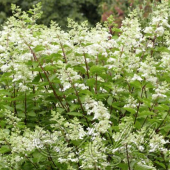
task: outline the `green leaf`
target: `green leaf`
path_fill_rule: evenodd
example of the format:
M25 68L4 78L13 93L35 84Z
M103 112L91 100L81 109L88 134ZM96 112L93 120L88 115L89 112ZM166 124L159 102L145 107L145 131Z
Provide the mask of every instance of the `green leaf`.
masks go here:
M25 114L22 112L20 112L16 114L19 116L17 117L21 118L25 118Z
M124 163L120 163L122 164L119 164L119 166L121 169L122 170L127 170L128 169L128 165Z
M42 45L38 45L32 50L36 52L43 51L45 49Z
M27 115L32 117L36 117L36 113L32 111L33 112L28 112Z
M5 117L4 113L0 112L0 118L1 118Z
M132 108L124 107L123 109L128 111L133 114L137 113L135 112L137 111Z
M24 162L26 163L22 166L22 170L27 170L34 169L33 165L29 162Z
M79 95L82 95L83 94L91 96L93 94L88 90L81 90L80 92L79 90Z
M95 116L87 115L86 118L90 121L92 121L94 117Z
M149 107L150 107L152 103L151 100L144 98L145 99L140 98L140 99L143 103Z
M65 111L65 109L61 108L57 108L57 112L61 113Z
M32 10L28 10L27 12L33 15L34 13Z
M138 164L135 165L134 170L154 170L154 168L150 166L144 165L138 163Z
M82 46L85 47L93 44L94 43L81 43Z
M56 79L56 75L54 74L50 76L49 79L51 82L55 77Z
M90 68L90 72L92 75L95 74L100 74L106 69L104 67L100 66L96 65L98 66L95 65Z
M161 46L163 47L157 47L154 51L164 52L168 52L169 54L170 50L168 48Z
M137 121L136 121L134 126L136 127L134 128L140 129L141 127L141 122Z
M147 88L154 88L154 86L151 82L147 82L146 87Z
M11 150L8 145L3 145L0 149L0 153L2 154L10 152Z
M102 93L104 94L95 94L94 97L95 98L98 100L104 100L108 98L110 94L106 93Z
M95 79L91 78L92 79L88 79L86 83L87 83L87 86L94 86L95 82Z
M121 109L118 104L114 102L112 105L112 107L118 110L122 110Z
M0 128L4 128L6 124L6 121L2 120L0 122Z
M170 129L170 124L166 125L160 128L161 129L162 129L168 132Z
M22 104L17 104L16 107L17 111L18 110L24 111L25 109L24 110L24 105Z
M74 70L83 74L87 73L86 72L86 71L81 65L79 66L74 66Z
M130 83L130 84L135 87L137 88L141 88L141 83L138 81L136 80Z
M14 109L14 108L7 105L4 105L4 108L9 109L7 110L13 111Z
M79 108L80 106L81 105L73 104L70 106L70 110L71 112Z
M34 68L38 67L39 63L37 62L32 62L32 64Z
M164 168L165 170L166 168L166 166L164 164L157 161L155 161L155 163Z
M154 115L156 113L149 111L142 111L140 114L140 116L147 116Z
M156 110L162 111L169 110L169 106L168 106L164 104L161 104L153 108Z
M40 80L40 75L37 75L32 82L35 83L35 82L39 82Z
M113 98L111 96L107 99L107 103L111 106L113 102Z
M69 112L66 114L74 116L78 116L82 117L84 115L82 113L76 112Z
M42 161L44 157L44 159L46 158L42 155L43 154L37 151L33 153L33 162L38 163Z

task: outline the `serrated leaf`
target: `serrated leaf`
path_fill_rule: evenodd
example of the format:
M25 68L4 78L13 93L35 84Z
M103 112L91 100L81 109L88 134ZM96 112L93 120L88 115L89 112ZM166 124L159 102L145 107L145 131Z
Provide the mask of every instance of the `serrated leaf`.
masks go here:
M142 116L147 115L145 116L153 115L156 113L149 111L143 111L139 114Z
M91 96L93 94L88 90L81 90L80 92L79 90L79 95L83 94Z
M141 88L141 83L138 81L136 80L130 83L130 84L135 87L137 88Z
M164 131L169 131L170 129L170 124L169 124L167 125L166 125L160 128L161 129L166 130Z
M66 114L70 115L75 116L83 116L83 114L78 112L69 112Z
M155 162L155 163L164 168L165 170L166 168L166 167L163 163L156 161Z
M80 107L80 105L74 104L73 103L70 107L70 110L71 112L75 110Z
M98 74L102 73L105 69L104 67L100 66L96 65L98 66L95 65L90 68L90 73L93 74Z
M128 111L133 114L137 113L135 112L137 111L132 108L124 107L123 109Z
M36 52L43 51L45 49L42 45L38 45L32 50Z
M0 153L2 154L10 152L11 150L8 145L3 145L0 149Z
M112 107L118 110L122 109L119 107L119 105L118 107L116 103L114 103L113 102Z
M156 110L162 111L167 110L169 110L169 106L162 104L159 105L153 108Z
M108 98L110 94L106 93L104 94L97 94L93 96L98 100L102 99L103 100L104 100Z
M74 70L78 72L80 71L83 75L84 74L86 73L86 70L81 66L74 66Z

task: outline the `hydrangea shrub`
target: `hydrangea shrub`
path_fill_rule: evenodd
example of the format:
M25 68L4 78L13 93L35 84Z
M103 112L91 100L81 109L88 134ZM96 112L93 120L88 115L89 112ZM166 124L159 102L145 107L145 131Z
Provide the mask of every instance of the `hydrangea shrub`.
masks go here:
M56 23L52 22L49 28L43 25L37 25L36 20L40 18L42 13L40 3L27 12L22 12L19 7L12 5L13 17L9 18L0 34L0 67L1 71L0 80L0 170L56 169L69 170L82 169L109 170L113 169L132 170L166 170L170 169L170 147L169 142L170 132L170 110L169 106L170 96L170 27L168 23L170 8L168 1L162 1L152 13L152 17L145 28L141 28L140 21L135 10L123 22L119 37L112 36L107 28L98 23L95 28L89 28L87 22L79 24L72 20L68 21L69 32L63 32Z

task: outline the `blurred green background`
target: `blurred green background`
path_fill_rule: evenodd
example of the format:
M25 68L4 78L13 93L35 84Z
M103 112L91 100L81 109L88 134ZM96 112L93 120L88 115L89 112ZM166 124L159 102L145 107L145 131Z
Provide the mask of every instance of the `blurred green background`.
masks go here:
M28 11L32 6L33 5L39 2L42 2L42 6L43 14L42 19L38 21L41 24L49 25L51 20L53 20L57 22L62 28L62 29L66 29L67 27L67 18L71 18L76 21L79 22L86 20L88 20L90 25L93 26L98 22L104 22L111 13L114 17L119 27L121 23L121 22L127 15L129 11L137 7L144 10L145 11L145 15L146 17L149 10L150 12L150 4L155 0L0 0L0 24L4 23L8 17L12 15L11 8L11 3L17 4L19 6L25 11ZM141 5L144 4L144 7Z

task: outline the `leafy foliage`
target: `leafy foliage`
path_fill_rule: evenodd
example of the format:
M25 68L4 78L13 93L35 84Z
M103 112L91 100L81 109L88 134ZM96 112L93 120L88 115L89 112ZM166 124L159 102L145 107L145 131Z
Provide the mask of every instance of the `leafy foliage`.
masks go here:
M153 4L151 0L140 1L142 0L122 0L108 1L104 0L100 1L94 0L71 0L73 1L67 0L62 1L58 0L49 0L51 1L43 0L29 0L25 1L19 0L1 0L0 3L0 24L4 23L5 20L6 22L7 17L12 16L12 12L10 7L12 2L13 3L17 4L16 5L20 6L22 10L27 11L29 10L31 6L37 4L35 3L41 2L42 4L42 8L43 14L41 18L37 21L40 24L44 24L48 26L50 25L51 20L52 20L58 23L63 29L67 29L67 18L71 18L75 21L80 22L87 20L88 20L91 25L94 26L97 22L102 21L100 22L105 22L110 15L113 15L116 23L117 24L119 28L121 24L123 19L128 15L129 11L131 11L136 8L138 9L138 16L139 14L142 20L143 16L147 18L149 14L153 11L153 8L159 0L153 0Z
M129 14L129 17L124 20L121 28L117 31L122 33L118 36L114 36L110 33L106 22L106 28L99 24L90 29L87 22L78 23L70 19L68 25L69 31L64 31L53 21L50 26L39 25L35 22L40 19L42 15L40 3L36 5L26 13L16 6L12 5L13 16L9 18L0 34L0 68L2 72L0 80L0 169L4 170L21 169L38 169L42 170L58 168L63 170L84 169L121 169L126 170L153 169L169 169L170 151L169 144L170 128L169 124L170 118L169 102L170 94L170 59L169 55L170 37L168 18L170 14L169 2L165 0L156 7L147 25L142 27L136 10Z
M29 0L25 1L19 0L1 0L0 3L0 9L1 13L0 14L1 18L0 19L0 23L4 23L5 20L6 22L7 17L12 16L12 12L10 7L12 2L13 3L14 3L22 8L22 10L27 11L29 10L31 6L37 4L35 3L41 2L42 4L42 8L43 14L41 18L37 21L40 24L44 24L48 26L50 25L51 20L56 21L63 29L67 29L67 18L71 18L76 21L79 22L86 20L88 20L90 24L94 26L96 23L100 21L101 16L100 12L101 12L99 5L100 3L99 1L89 0L80 0L82 1L76 0L71 0L73 1L67 0L62 1L58 0L49 0L51 1L45 0Z

